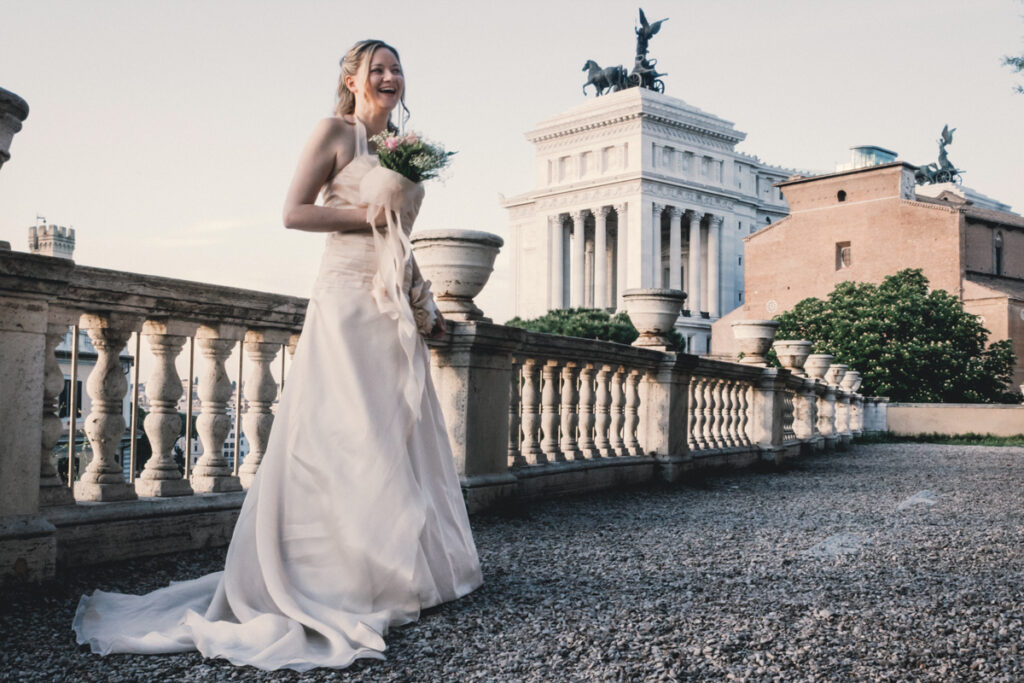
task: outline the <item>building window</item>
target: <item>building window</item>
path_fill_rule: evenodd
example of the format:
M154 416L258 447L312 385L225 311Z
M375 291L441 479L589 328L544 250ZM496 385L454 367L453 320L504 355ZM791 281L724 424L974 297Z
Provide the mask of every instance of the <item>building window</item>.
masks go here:
M742 256L739 256L738 259L738 265L742 265Z
M737 293L738 299L738 303L742 303L743 301L743 292L742 290Z
M844 202L846 199L847 195L845 191L846 190L839 190L837 194L837 198L838 202Z
M840 270L845 269L850 267L852 263L852 255L850 242L840 242L835 244L835 270Z
M993 241L993 272L997 275L1003 275L1003 238L1001 232L996 232Z

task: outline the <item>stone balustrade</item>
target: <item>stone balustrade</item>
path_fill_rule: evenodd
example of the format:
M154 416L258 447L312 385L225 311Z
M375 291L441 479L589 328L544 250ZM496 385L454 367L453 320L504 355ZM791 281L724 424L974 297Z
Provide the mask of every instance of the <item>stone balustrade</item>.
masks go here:
M242 500L264 454L279 386L270 370L286 350L293 353L304 319L305 299L80 266L68 260L0 250L0 424L0 575L0 583L52 576L57 568L227 543ZM453 323L447 338L431 343L432 371L467 504L472 512L512 499L530 499L657 480L674 481L697 469L783 460L801 453L846 446L853 434L885 429L884 399L863 398L823 379L804 378L788 370L727 362L650 348L528 332L479 320ZM70 488L54 467L53 450L62 430L55 403L64 377L53 353L71 324L91 338L97 357L86 387L92 406L82 425L94 456ZM140 335L153 359L139 369L150 411L141 427L153 451L138 477L124 475L116 451L127 430L122 408L129 389L119 358L133 336ZM171 451L182 426L176 409L183 389L177 362L194 347L200 407L194 421L205 452L195 464L179 470ZM244 355L239 389L247 405L236 419L252 448L244 460L227 463L220 453L228 431L231 390L225 361L234 351Z

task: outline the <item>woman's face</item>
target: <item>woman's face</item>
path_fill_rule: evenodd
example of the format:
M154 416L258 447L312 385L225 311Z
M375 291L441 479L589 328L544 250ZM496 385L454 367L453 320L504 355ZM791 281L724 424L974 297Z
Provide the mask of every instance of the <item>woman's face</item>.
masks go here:
M401 65L393 52L387 48L380 47L373 52L369 59L366 80L362 83L357 83L355 78L348 88L356 95L357 103L362 100L374 108L386 111L391 111L399 104L404 90L404 78Z

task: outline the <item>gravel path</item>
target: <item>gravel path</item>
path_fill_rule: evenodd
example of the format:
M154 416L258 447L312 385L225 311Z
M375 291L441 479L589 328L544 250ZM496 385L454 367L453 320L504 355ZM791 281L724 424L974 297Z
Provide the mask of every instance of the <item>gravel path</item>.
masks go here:
M97 657L76 646L69 625L79 594L94 588L140 592L222 568L223 549L78 570L58 584L0 595L0 680L23 681L307 681L842 680L1024 681L1024 449L918 445L859 445L853 452L804 459L783 472L716 475L684 487L639 489L533 504L511 512L472 519L485 574L485 586L463 600L431 610L416 624L392 631L386 662L364 661L344 671L265 672L197 655Z

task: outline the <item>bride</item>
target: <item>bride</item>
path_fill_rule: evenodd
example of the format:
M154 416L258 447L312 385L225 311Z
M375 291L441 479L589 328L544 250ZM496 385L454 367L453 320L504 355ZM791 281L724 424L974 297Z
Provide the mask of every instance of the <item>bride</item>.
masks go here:
M165 653L191 650L264 669L346 667L357 658L383 658L387 628L416 620L421 609L460 597L481 585L481 573L440 409L430 378L428 349L417 331L407 292L422 292L425 285L411 257L404 265L384 252L396 241L382 238L387 212L370 210L358 198L361 178L377 164L366 138L392 127L389 114L403 102L404 78L397 50L379 40L359 41L342 59L336 116L319 122L304 149L284 205L284 223L288 228L327 233L327 244L288 382L259 472L248 492L236 524L223 571L138 596L99 592L81 599L73 624L79 643L88 643L95 653ZM410 225L423 194L413 194L401 212L401 224ZM444 319L437 315L432 334L444 333ZM397 297L387 284L401 282L402 296Z

